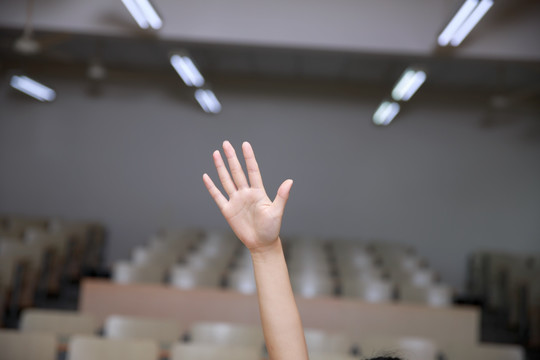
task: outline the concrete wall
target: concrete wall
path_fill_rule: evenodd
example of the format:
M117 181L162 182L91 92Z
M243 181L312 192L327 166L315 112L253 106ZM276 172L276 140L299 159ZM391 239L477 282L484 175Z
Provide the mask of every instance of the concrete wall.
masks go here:
M42 80L55 86L59 98L52 104L40 104L3 86L0 96L0 211L100 220L110 229L109 260L128 257L131 248L144 241L161 226L201 226L224 229L227 225L202 184L201 175L205 172L216 178L210 154L227 138L238 147L243 139L252 142L271 198L282 180L290 177L295 180L283 225L283 233L370 239L374 237L412 244L441 271L444 279L458 287L462 287L466 255L475 249L494 248L525 252L540 251L540 140L530 138L532 122L522 115L507 114L515 123L490 129L479 128L479 120L485 111L466 96L437 94L424 89L389 128L376 128L371 121L371 116L384 92L377 89L340 88L337 84L309 83L302 84L291 81L214 81L216 91L223 104L223 112L217 116L205 115L187 93L176 90L180 81L159 78L154 80L113 77L104 85L102 96L88 97L84 81L62 77L48 78L44 76Z

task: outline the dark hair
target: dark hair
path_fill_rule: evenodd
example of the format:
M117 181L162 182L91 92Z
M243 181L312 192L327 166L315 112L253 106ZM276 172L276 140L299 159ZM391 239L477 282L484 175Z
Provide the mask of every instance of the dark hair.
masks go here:
M395 357L388 357L385 356L381 357L377 357L369 359L370 360L402 360L402 359Z

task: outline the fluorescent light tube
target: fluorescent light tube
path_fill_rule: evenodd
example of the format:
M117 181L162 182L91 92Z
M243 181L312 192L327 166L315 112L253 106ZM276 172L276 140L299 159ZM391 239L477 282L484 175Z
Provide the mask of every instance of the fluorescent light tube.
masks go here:
M438 42L440 46L447 46L458 28L460 27L478 4L478 0L466 0L456 14L443 31L438 38Z
M146 20L150 26L151 27L156 30L161 28L163 24L162 20L148 0L135 0L146 19Z
M25 76L13 75L10 81L10 86L40 101L45 102L49 102L53 101L56 97L56 92L50 88L36 81Z
M122 0L122 1L137 23L141 28L146 29L150 27L157 30L161 28L163 24L162 20L148 0Z
M205 112L209 113L213 113L215 114L220 112L222 107L215 95L211 90L205 89L197 89L195 92L195 97L198 102Z
M408 89L412 80L414 79L416 72L415 70L411 69L407 69L402 75L394 87L392 91L392 98L397 101L401 100L403 96Z
M426 79L426 73L421 70L407 69L403 74L396 84L392 92L392 98L397 101L408 101L425 81Z
M203 77L193 62L188 56L185 55L173 54L170 59L171 64L177 72L187 86L194 86L199 87L204 85L205 81Z
M465 38L472 30L483 17L492 6L494 1L490 0L482 0L470 15L465 21L457 30L454 34L450 42L451 46L459 46Z
M395 102L385 101L380 104L373 117L373 120L376 125L388 125L395 117L398 113L400 109L399 104Z
M421 85L425 82L426 78L426 73L423 71L417 71L414 76L408 84L407 88L403 95L401 99L403 101L407 101L414 95Z
M134 0L121 0L137 23L140 28L147 29L149 26L149 24L141 10Z

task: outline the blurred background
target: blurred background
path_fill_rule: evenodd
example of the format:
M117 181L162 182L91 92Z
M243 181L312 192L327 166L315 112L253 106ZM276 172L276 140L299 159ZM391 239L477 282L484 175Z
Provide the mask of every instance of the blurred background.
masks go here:
M108 231L103 268L131 255L133 248L144 245L160 229L196 228L224 232L228 227L200 180L205 171L217 181L211 155L227 139L239 149L242 141L249 141L254 147L270 198L287 177L295 180L282 228L283 236L358 242L385 241L415 248L418 254L429 261L458 297L467 297L467 260L479 251L507 252L521 256L540 254L540 2L531 0L496 0L492 2L464 2L486 7L475 23L471 17L454 22L453 32L443 32L463 7L462 0L332 0L254 2L245 0L151 1L155 11L146 16L137 1L2 0L0 8L0 213L98 222ZM40 100L19 91L25 84L35 88ZM32 79L48 87L41 89Z

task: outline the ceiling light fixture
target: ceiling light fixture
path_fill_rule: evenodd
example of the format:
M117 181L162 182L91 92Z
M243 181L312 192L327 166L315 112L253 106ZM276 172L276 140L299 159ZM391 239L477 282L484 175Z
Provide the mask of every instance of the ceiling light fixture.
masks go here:
M456 14L443 31L438 38L438 42L440 46L446 46L449 44L453 46L459 46L465 38L493 5L493 0L466 0Z
M195 97L198 102L205 112L212 113L216 114L220 112L222 107L212 90L206 89L197 89L195 92Z
M203 77L189 56L180 54L173 54L170 59L171 64L188 87L189 86L194 86L199 87L204 85L205 81Z
M56 97L56 92L52 89L26 76L19 75L15 75L11 77L10 86L40 101L45 102L49 102L53 101Z
M374 114L373 118L373 122L377 125L382 125L386 126L393 120L398 113L400 109L399 103L387 101L383 101L378 108Z
M162 20L154 8L148 0L121 0L137 23L142 29L146 29L150 27L155 30L159 29L164 25Z
M397 101L407 101L414 95L421 85L425 82L426 78L426 73L421 70L416 70L411 68L407 68L404 72L392 91L392 98Z

